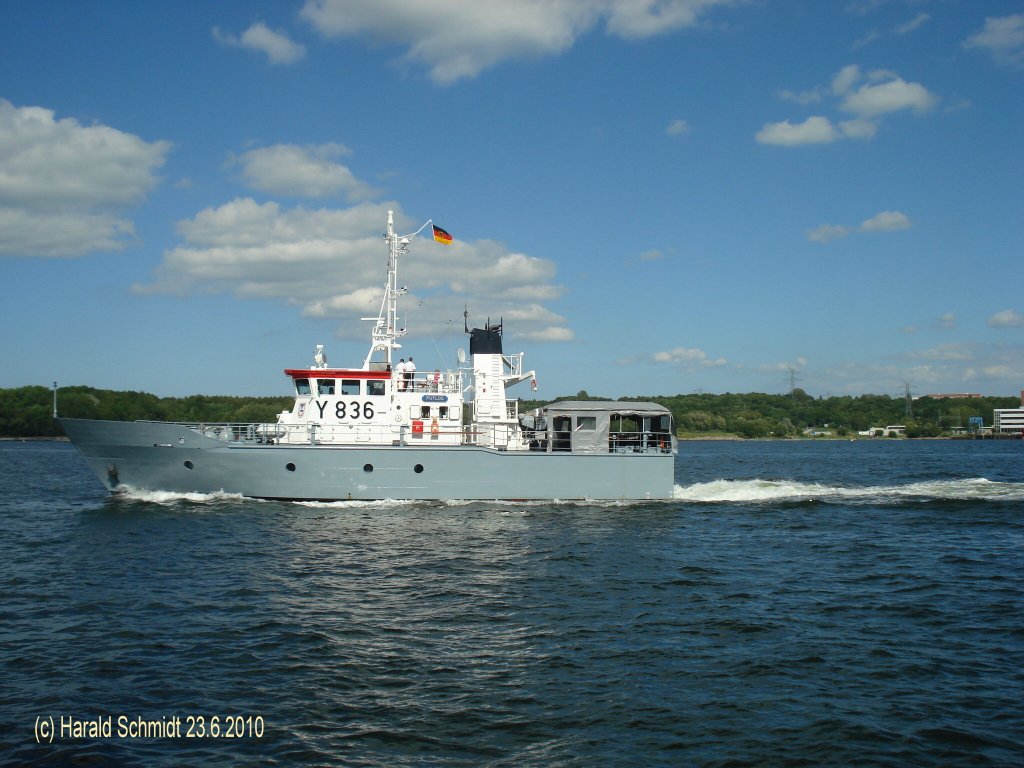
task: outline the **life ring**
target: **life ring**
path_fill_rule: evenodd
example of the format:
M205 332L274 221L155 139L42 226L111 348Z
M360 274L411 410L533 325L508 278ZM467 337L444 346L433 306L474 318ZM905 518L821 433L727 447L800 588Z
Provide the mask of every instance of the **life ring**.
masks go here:
M439 426L436 416L432 421L430 429L431 435L435 436L439 434Z

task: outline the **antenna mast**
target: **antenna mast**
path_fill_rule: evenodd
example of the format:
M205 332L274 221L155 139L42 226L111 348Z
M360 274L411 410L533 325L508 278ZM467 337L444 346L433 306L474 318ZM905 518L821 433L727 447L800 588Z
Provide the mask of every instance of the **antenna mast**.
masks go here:
M372 333L370 349L364 362L363 370L369 370L372 356L378 351L384 351L384 362L390 367L393 360L393 350L401 348L401 344L397 343L397 339L405 335L408 330L398 327L398 297L408 293L408 287L398 287L398 267L399 257L407 252L410 242L425 228L431 224L433 220L428 220L420 229L409 235L401 236L394 232L394 211L389 209L387 220L387 230L384 237L388 245L389 252L387 278L384 295L378 316L361 318L375 323Z
M386 286L378 318L361 318L365 320L375 321L371 339L371 346L363 366L363 370L369 370L372 356L377 351L384 351L384 361L389 367L392 362L393 350L402 347L396 340L406 334L406 329L397 327L398 312L397 307L399 296L407 293L407 288L398 286L398 267L399 257L406 252L411 238L398 236L394 230L394 211L388 210L387 230L384 235L389 251Z

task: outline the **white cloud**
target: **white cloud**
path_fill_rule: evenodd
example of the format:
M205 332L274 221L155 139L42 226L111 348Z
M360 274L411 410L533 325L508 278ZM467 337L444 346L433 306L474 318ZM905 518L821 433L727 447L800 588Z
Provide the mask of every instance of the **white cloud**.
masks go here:
M871 139L877 132L877 125L869 120L856 119L854 120L844 121L840 122L838 126L840 131L844 137L854 139Z
M909 218L903 213L896 211L883 211L866 220L858 227L858 231L863 232L878 232L902 230L911 228L912 224Z
M56 119L53 111L38 107L17 107L0 98L0 255L62 257L79 256L89 252L119 250L134 236L134 225L119 214L126 208L141 203L158 181L156 171L162 166L171 145L163 141L149 143L133 135L102 125L84 126L72 118Z
M882 33L875 29L869 31L864 35L852 43L852 48L856 50L866 46L874 42L882 37Z
M1024 327L1024 316L1012 309L1006 309L991 316L988 320L988 325L992 327L1003 328Z
M548 327L519 334L517 335L525 340L539 343L552 342L568 342L574 340L575 336L574 332L569 328L554 326L548 326Z
M784 100L806 105L823 101L827 95L840 100L836 108L854 115L853 119L834 121L826 115L816 115L808 118L801 123L794 123L789 120L765 124L755 137L759 143L789 146L833 142L840 139L870 139L876 135L881 117L904 110L925 113L938 103L938 98L919 83L907 82L891 71L877 70L865 75L857 65L847 65L834 75L829 85L802 92L783 91L780 95Z
M700 14L712 6L722 4L725 0L612 0L601 4L606 7L608 31L627 39L639 39L661 34L677 28L692 26L698 22Z
M503 0L435 0L429 4L419 0L307 0L299 15L327 38L351 37L405 46L405 61L426 67L433 82L448 85L464 78L471 78L507 60L536 58L565 52L582 35L604 20L607 32L625 39L642 39L695 24L708 9L732 0L520 0L512 4Z
M947 330L952 329L956 327L956 319L955 314L951 312L946 312L937 319L935 324L937 328Z
M840 136L827 118L820 116L811 116L802 123L794 124L787 120L781 122L765 124L755 137L758 143L788 146L796 146L817 143L828 143L834 141Z
M849 228L841 225L836 225L824 224L812 230L807 231L806 235L809 240L817 242L824 243L847 236L850 232Z
M78 256L91 252L107 252L120 250L135 237L134 226L131 221L112 215L77 212L50 213L14 208L8 208L0 205L0 255L17 256L66 257Z
M666 134L670 136L680 136L689 133L690 128L686 120L680 119L675 119L666 129Z
M830 87L833 94L838 95L843 95L848 94L852 87L861 77L860 68L856 65L847 65L840 70L832 79Z
M651 358L654 363L662 363L681 364L685 366L720 367L727 365L727 360L723 358L711 358L702 349L678 347L670 350L654 353Z
M932 18L928 13L921 12L913 19L901 25L899 25L893 30L895 34L904 35L916 30Z
M964 47L969 49L978 48L988 50L997 63L1012 66L1024 65L1024 13L996 18L986 18L984 29L964 41Z
M841 107L844 111L850 112L865 120L875 118L897 111L908 109L921 113L930 110L939 100L920 84L907 82L900 78L895 78L879 84L865 84L857 90L846 95Z
M825 372L833 379L846 382L839 389L854 394L869 392L902 392L907 381L915 393L946 391L965 391L964 386L969 383L973 390L993 394L1006 394L1018 392L1024 379L1024 344L988 344L973 342L952 344L942 344L931 348L905 353L895 357L896 364L882 365L869 361L848 362Z
M341 193L350 201L366 200L376 195L376 191L356 178L347 167L337 162L338 158L351 154L347 148L339 144L329 143L315 146L277 145L248 151L232 161L242 166L242 174L245 180L252 188L267 192L295 196L318 198Z
M802 105L806 105L819 103L822 99L822 92L818 89L797 92L786 90L780 91L778 95L780 99Z
M969 345L959 344L943 344L932 348L908 353L906 357L909 359L921 359L935 361L967 361L975 359L975 355Z
M262 21L252 25L239 37L223 32L217 27L213 27L213 36L219 42L225 45L256 51L265 54L271 64L289 64L301 59L306 55L305 47L291 40L284 32L271 30Z
M876 214L863 222L854 230L847 226L843 225L823 224L806 232L807 239L815 242L826 243L839 238L845 237L855 231L859 233L896 231L910 228L912 224L911 220L903 213L896 211L884 211Z
M1002 380L1019 381L1024 371L1024 368L1016 367L1012 367L1008 365L990 365L992 366L970 367L964 370L964 380L973 382L982 381Z
M135 286L138 293L229 292L241 297L277 300L298 307L309 317L344 319L343 335L361 338L369 332L357 318L376 314L382 294L382 277L387 256L380 234L389 208L395 210L397 230L410 231L416 228L394 203L362 203L346 209L285 208L274 202L260 203L246 197L203 211L177 225L183 243L167 252L152 284ZM412 316L409 333L440 333L457 321L458 326L467 294L471 317L505 317L511 337L564 341L574 338L566 320L543 304L559 297L564 289L556 283L554 263L509 250L502 244L489 240L467 241L457 238L451 246L439 246L424 237L416 240L401 265L402 282L411 288L402 302L403 317Z
M769 364L765 364L758 367L757 370L768 373L787 372L793 369L797 369L805 367L807 363L807 359L801 355L792 362L780 362Z
M920 28L932 18L928 13L923 12L908 21L894 27L886 33L875 29L871 30L853 44L854 49L863 47L882 38L884 34L890 34L898 36L903 36L915 31Z

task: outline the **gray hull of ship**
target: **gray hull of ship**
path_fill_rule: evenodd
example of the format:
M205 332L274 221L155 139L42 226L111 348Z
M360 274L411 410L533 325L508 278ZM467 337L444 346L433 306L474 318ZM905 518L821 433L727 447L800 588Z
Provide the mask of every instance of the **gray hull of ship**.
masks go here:
M182 425L152 422L122 422L60 418L60 424L107 490L142 489L183 493L235 493L250 497L295 500L371 500L394 499L437 500L532 500L553 499L632 500L672 498L674 485L674 456L670 453L609 453L589 454L499 451L480 447L277 445L225 441L208 437Z

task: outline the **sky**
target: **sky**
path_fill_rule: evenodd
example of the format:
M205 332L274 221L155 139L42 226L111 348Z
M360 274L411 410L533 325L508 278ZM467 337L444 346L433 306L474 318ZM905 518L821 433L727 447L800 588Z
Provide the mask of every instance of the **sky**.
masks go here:
M422 369L455 367L466 310L472 324L503 321L506 353L523 352L545 399L579 392L608 396L787 391L794 385L815 396L963 392L1014 396L1024 385L1024 3L998 0L251 0L82 3L45 0L5 4L0 32L0 387L77 385L169 395L289 395L284 369L308 366L319 343L333 366L360 367L383 290L387 253L381 236L390 209L403 235L431 221L453 234L448 247L420 234L400 264L404 347Z

